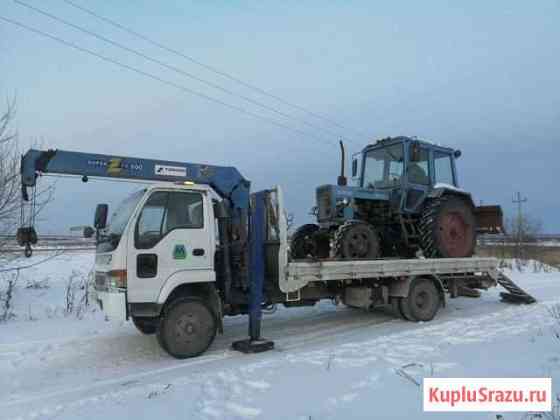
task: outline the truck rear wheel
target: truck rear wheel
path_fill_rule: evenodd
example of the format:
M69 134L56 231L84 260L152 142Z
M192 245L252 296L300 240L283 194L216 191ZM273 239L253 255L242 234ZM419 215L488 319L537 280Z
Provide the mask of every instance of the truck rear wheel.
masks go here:
M391 299L391 303L393 312L396 316L400 317L405 320L409 320L403 312L402 303L402 297L392 297Z
M431 279L418 278L413 280L410 286L408 296L402 299L400 303L400 308L404 317L412 321L429 321L433 319L439 309L441 302L441 298L439 292Z
M157 331L157 337L161 347L169 353L173 357L181 359L197 356L205 352L214 340L217 330L217 325L216 318L213 312L203 301L192 298L179 298L171 303L165 311L160 321L159 327Z
M419 227L420 231L421 245L425 258L460 258L473 256L476 244L476 221L473 208L464 198L448 194L438 198L430 200L423 211Z
M149 318L136 317L132 317L133 323L138 330L143 334L147 335L151 335L155 333L157 329L157 321L153 319Z

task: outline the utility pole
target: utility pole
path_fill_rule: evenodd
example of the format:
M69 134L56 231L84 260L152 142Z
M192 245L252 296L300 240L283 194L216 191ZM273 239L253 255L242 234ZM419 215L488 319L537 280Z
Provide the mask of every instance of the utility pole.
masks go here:
M527 197L522 198L520 192L517 192L512 200L512 203L517 204L518 208L517 217L517 241L519 246L521 242L521 235L523 219L522 216L522 204L528 201Z

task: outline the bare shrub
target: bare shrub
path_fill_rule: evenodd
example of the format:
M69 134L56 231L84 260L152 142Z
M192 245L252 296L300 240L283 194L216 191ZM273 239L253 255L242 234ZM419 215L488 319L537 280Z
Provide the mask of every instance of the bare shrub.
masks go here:
M513 258L525 260L532 259L538 259L538 247L533 246L537 244L537 237L542 231L542 227L543 225L541 220L528 214L524 214L519 217L511 218L506 219L506 230L508 233L510 245L513 245Z
M75 314L77 318L82 319L89 307L89 276L85 275L81 272L76 270L73 270L67 282L65 290L65 315Z
M8 101L4 112L0 114L0 251L10 245L14 246L14 234L18 226L22 223L21 216L22 205L20 168L21 154L18 133L12 127L15 116L15 101ZM37 189L35 196L35 205L29 209L27 216L34 221L48 203L53 200L54 184L47 184ZM1 267L4 261L0 261Z
M5 274L3 277L4 288L0 292L0 321L5 322L15 317L15 315L13 312L13 297L15 289L19 276L19 271L14 271L16 272Z
M560 340L560 304L555 304L548 307L547 308L548 311L551 317L553 318L554 324L552 328L553 334L556 338Z

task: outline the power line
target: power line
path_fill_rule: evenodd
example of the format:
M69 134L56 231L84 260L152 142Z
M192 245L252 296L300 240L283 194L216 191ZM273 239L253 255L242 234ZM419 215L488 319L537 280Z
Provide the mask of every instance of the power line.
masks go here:
M230 104L200 92L196 91L185 86L162 78L153 74L126 64L76 44L54 35L48 33L25 24L5 17L0 15L0 19L13 25L50 39L71 48L96 57L104 61L160 82L166 85L171 86L189 94L199 97L253 117L268 122L268 123L296 133L324 144L324 139L320 138L298 129L291 127L271 118L257 114L242 107ZM335 146L334 142L328 145Z
M92 16L113 26L163 50L181 57L205 69L239 84L247 88L274 99L279 102L330 124L343 130L350 130L368 140L370 136L357 130L349 128L333 119L310 110L309 109L286 100L270 92L250 83L244 81L237 77L215 67L204 63L176 49L169 47L117 22L116 21L101 15L90 9L77 4L70 0L62 0L63 2Z
M277 114L283 117L296 120L314 129L325 131L336 136L338 134L330 130L313 124L260 102L246 96L238 94L217 84L206 80L172 65L143 53L140 51L119 43L109 38L105 37L50 13L44 10L31 5L20 0L12 0L17 4L32 10L51 19L80 31L116 47L136 55L146 60L157 64L165 68L197 81L234 97L239 97L245 101Z

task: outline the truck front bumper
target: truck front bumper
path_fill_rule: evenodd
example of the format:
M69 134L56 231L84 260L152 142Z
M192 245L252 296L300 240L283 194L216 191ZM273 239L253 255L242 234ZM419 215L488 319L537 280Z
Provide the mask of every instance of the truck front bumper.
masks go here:
M96 291L96 299L101 309L110 321L124 321L127 319L126 300L126 293L123 291Z

